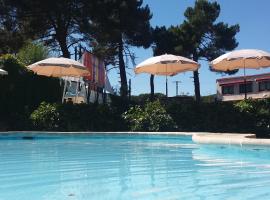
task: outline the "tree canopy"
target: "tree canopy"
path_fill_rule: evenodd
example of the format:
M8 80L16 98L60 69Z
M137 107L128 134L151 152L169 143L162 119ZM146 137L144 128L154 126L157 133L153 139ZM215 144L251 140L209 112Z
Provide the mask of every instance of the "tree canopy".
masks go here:
M40 43L28 42L27 44L22 47L19 51L17 56L20 61L26 66L34 63L47 58L49 55L49 49L42 44Z
M81 9L83 4L80 0L56 0L58 1L48 0L45 1L41 0L3 0L2 8L9 8L13 11L10 13L10 17L17 19L17 24L20 24L26 30L24 34L27 38L38 39L45 42L46 45L48 45L56 50L60 47L61 52L64 57L70 57L70 53L69 48L83 39L82 33L79 25L81 22L83 9Z
M195 7L188 7L185 12L184 15L186 18L182 24L174 28L175 33L178 35L179 41L179 45L175 46L175 51L179 54L187 56L191 58L196 61L202 58L204 58L209 61L230 50L232 50L238 46L235 36L239 31L239 26L238 24L230 26L223 22L216 22L219 16L220 12L220 5L216 2L209 2L206 0L199 0L195 2ZM196 101L200 101L200 88L199 75L198 71L194 71L194 81Z
M127 92L128 88L127 86L126 69L126 64L124 60L124 56L134 56L128 47L132 46L148 48L152 42L150 20L152 16L150 10L148 6L142 6L143 0L101 0L95 2L93 6L94 8L98 9L99 15L93 16L91 26L90 34L96 39L97 45L94 49L98 49L108 53L108 57L113 60L118 64L119 68L121 83L121 96L127 96Z

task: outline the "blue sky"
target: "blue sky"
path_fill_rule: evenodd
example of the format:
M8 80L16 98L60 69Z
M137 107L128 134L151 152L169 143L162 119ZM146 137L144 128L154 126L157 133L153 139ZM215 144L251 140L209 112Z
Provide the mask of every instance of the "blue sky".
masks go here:
M238 49L243 49L252 48L264 50L270 52L270 11L269 13L270 4L270 0L236 0L217 0L221 7L221 12L217 22L222 21L231 25L239 23L240 27L240 31L237 35L237 40L239 43ZM194 6L195 0L144 0L144 4L148 4L153 15L151 22L152 26L167 26L181 24L184 19L184 12L188 6ZM201 67L199 71L200 75L201 93L203 95L207 95L216 93L216 79L222 77L222 75L209 71L208 64L209 63L200 61ZM175 96L176 92L174 81L182 81L179 85L179 93L194 95L194 88L192 76L192 72L187 72L168 78L169 92L169 96ZM132 95L136 95L150 92L149 75L145 74L135 75L132 70L128 70L128 79L131 79L132 83ZM136 64L138 64L144 60L152 56L152 49L134 48L133 50L136 55ZM165 93L165 77L161 76L155 76L155 92ZM119 78L115 71L113 72L109 72L109 75L112 86L116 87L119 83ZM247 70L247 74L256 74L270 72L270 68L266 69L260 70ZM243 71L241 70L233 76L243 75ZM136 67L129 64L130 68Z

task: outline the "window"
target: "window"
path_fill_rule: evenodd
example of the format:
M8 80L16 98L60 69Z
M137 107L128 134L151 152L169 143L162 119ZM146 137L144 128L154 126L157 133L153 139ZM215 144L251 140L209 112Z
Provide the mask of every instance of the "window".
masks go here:
M241 94L245 93L245 86L246 88L246 93L248 93L252 92L252 82L249 82L245 84L244 83L239 85L239 93Z
M268 81L263 81L259 82L259 91L267 91L268 90L269 92L270 88L270 80L266 80Z
M234 85L228 85L226 86L222 86L222 94L234 94Z

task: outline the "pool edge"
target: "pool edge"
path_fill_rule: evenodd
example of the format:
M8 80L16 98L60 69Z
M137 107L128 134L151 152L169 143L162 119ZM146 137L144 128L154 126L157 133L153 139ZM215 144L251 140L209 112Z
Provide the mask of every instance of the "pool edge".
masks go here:
M241 145L239 146L248 145L255 145L266 146L270 146L270 139L262 139L256 138L256 135L254 134L242 134L222 133L216 134L214 133L205 133L201 134L193 134L192 137L193 142L200 144L215 144L234 145Z
M212 144L235 145L257 145L270 146L270 139L258 139L255 134L250 134L228 133L223 133L201 132L87 132L64 132L42 131L2 131L4 132L0 132L0 135L15 134L22 134L22 133L31 135L34 134L47 134L59 135L64 134L68 135L68 134L72 135L77 134L83 135L100 134L113 134L111 135L124 134L131 135L133 134L138 135L142 134L147 135L163 135L186 136L192 136L193 143L194 142L200 144Z

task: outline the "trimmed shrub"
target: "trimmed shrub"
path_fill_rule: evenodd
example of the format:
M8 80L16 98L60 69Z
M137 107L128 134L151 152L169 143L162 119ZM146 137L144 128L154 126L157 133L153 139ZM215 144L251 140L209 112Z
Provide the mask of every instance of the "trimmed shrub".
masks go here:
M59 110L56 104L51 104L44 102L42 102L39 107L35 110L33 112L30 116L30 118L32 122L34 127L39 130L57 130L58 126L59 128L60 115Z
M90 104L52 104L43 102L31 115L30 118L34 128L38 130L46 130L69 131L116 131L127 130L125 123L121 117L121 115L117 115L112 108L106 105Z
M249 121L246 122L254 126L253 131L254 132L256 133L258 137L269 137L270 135L270 99L255 100L249 99L248 100L244 100L237 103L233 105L243 114L249 117Z
M129 127L131 131L169 131L173 130L177 127L176 126L173 120L162 105L161 105L159 101L154 101L156 102L149 102L144 105L146 106L139 106L137 105L132 107L126 112L122 115L123 117L129 125Z

